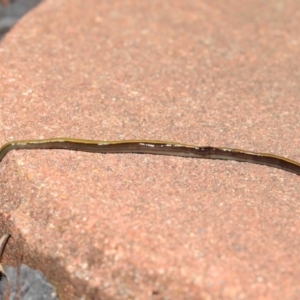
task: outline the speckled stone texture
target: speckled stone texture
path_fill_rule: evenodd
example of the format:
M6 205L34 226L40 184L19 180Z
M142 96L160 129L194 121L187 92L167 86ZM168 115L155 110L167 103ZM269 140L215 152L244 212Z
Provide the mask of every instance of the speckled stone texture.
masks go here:
M2 144L9 140L64 136L99 140L144 139L170 140L201 145L223 146L278 154L300 161L300 2L296 0L160 1L51 0L43 3L23 18L0 43L0 140ZM4 262L14 265L21 253L29 267L41 270L55 286L61 299L300 299L300 177L277 169L244 163L132 154L93 154L60 150L10 152L0 165L1 210L0 233L11 232L13 236L6 250Z

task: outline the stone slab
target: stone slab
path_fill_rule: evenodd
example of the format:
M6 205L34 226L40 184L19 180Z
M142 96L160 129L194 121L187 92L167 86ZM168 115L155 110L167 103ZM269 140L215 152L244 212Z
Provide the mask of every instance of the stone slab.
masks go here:
M44 2L21 20L0 43L0 140L2 145L8 140L47 138L61 136L103 140L138 139L169 140L200 145L223 146L278 154L300 161L300 108L299 103L300 1L269 0L239 1L119 1L65 1L53 0ZM90 154L70 151L41 150L11 152L0 165L1 213L1 232L11 232L13 236L6 249L5 262L14 265L21 253L29 267L40 269L55 286L61 299L300 299L299 177L277 169L243 163L131 154L117 155Z

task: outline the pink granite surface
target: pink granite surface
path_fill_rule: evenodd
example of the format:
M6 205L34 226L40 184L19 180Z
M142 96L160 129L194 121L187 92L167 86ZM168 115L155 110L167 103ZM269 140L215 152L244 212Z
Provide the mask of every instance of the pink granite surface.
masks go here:
M51 0L43 3L19 22L0 44L0 144L14 139L47 138L61 136L103 140L136 139L170 140L201 145L225 146L278 154L300 161L300 4L299 0L193 1L147 1ZM0 168L1 212L1 233L11 232L13 236L6 249L5 262L15 265L17 256L23 254L25 263L42 271L56 287L61 299L300 299L300 177L277 169L244 163L131 154L106 155L57 150L13 151L2 162Z

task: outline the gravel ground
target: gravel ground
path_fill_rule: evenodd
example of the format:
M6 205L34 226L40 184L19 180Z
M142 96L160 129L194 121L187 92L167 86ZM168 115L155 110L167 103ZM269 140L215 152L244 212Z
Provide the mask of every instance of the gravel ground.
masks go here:
M58 300L58 298L54 288L40 271L34 270L23 264L21 266L19 284L17 284L17 272L16 268L9 267L5 267L5 270L10 280L11 285L11 289L10 300L14 300L18 299L23 300ZM0 299L4 299L6 294L6 290L7 282L3 277L0 284ZM21 297L18 297L18 293L20 293ZM19 286L19 288L16 287Z
M11 283L11 291L10 300L20 299L23 300L58 300L54 287L49 283L44 275L40 271L32 269L25 265L22 265L20 275L20 287L18 292L17 285L17 272L16 268L8 267L10 266L5 267L5 272L6 271ZM21 17L42 1L40 0L14 0L8 1L0 0L0 38L1 40L4 36ZM3 277L0 283L0 299L4 299L6 292L7 281ZM18 293L20 292L21 296L22 297L18 298ZM9 2L5 6L5 2Z

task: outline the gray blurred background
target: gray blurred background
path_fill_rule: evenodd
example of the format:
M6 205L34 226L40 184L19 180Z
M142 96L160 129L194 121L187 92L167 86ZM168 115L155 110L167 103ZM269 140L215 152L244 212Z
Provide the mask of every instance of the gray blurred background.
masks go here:
M25 14L30 10L33 8L43 0L0 0L0 41L3 37L18 20Z

